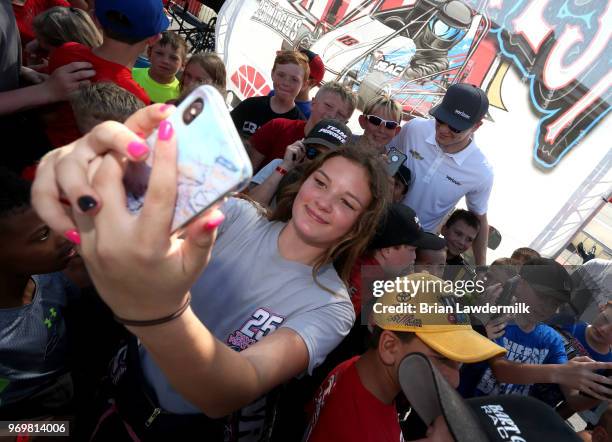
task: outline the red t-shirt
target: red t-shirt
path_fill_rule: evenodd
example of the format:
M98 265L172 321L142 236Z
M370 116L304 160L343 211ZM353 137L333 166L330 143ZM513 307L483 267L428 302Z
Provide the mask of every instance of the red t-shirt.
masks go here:
M17 5L13 3L13 9L23 45L25 45L36 37L32 25L33 19L39 14L53 7L58 6L69 7L70 5L68 1L64 0L27 0L24 5Z
M131 70L126 66L109 61L94 55L91 48L82 44L74 42L69 42L53 50L49 58L49 73L54 72L57 68L76 61L85 61L91 63L97 74L89 81L96 82L112 82L133 94L147 105L151 102L145 90L132 78ZM53 115L46 123L46 131L49 139L54 147L60 147L73 141L81 136L75 121L71 106L67 101L56 105Z
M374 277L380 279L384 279L384 273L375 258L361 256L356 262L349 278L349 294L355 310L356 316L359 317L362 308L364 295L362 289L362 284L364 277L371 279ZM362 275L362 266L368 266L370 270L367 275ZM366 294L366 302L370 299L371 293Z
M399 424L395 404L384 404L362 385L355 363L361 358L357 356L340 364L330 373L317 392L313 402L313 411L310 423L306 432L305 442L402 442L403 438Z
M305 136L304 129L307 121L302 120L294 120L283 118L275 118L261 126L249 140L252 147L265 156L260 166L260 168L267 164L272 160L278 158L282 159L285 155L286 147L294 142L304 138Z

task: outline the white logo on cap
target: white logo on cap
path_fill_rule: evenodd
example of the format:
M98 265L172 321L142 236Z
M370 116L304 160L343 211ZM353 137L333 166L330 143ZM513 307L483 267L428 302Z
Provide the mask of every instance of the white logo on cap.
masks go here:
M416 215L414 218L415 223L420 227L421 227L420 221Z
M466 119L470 119L471 117L470 115L460 110L457 109L453 112L456 114Z

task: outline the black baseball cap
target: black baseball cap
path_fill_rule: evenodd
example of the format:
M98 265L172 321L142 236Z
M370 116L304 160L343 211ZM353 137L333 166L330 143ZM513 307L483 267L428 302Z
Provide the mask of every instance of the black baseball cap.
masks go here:
M562 302L570 302L572 289L573 285L571 277L565 268L553 259L545 258L532 258L524 263L521 267L519 274L529 285L533 290L539 294L552 297Z
M378 230L374 238L370 243L368 247L370 250L402 245L409 245L421 248L428 249L439 250L446 246L446 241L442 238L424 231L414 210L411 208L402 204L396 203L390 205L386 215L379 225Z
M412 408L429 427L440 414L444 417L450 433L456 441L463 442L532 441L579 442L580 438L550 406L532 397L516 395L485 396L465 400L449 384L426 356L420 353L413 353L406 356L400 364L398 374L401 387Z
M351 130L343 123L337 120L329 119L323 119L316 124L309 132L303 141L304 145L308 146L310 144L322 145L331 149L334 149L346 144L352 135Z
M465 83L457 83L448 87L447 91L443 98L441 103L431 109L429 113L436 118L442 121L455 129L463 131L473 126L481 120L488 111L489 102L486 93L481 89L476 86Z

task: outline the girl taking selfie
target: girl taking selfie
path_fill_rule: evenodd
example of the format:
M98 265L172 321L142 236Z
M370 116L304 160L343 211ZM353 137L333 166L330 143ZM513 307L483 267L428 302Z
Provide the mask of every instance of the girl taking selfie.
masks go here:
M134 114L124 125L107 121L67 147L49 153L41 162L33 191L33 204L49 225L80 243L82 256L102 298L142 344L137 357L136 373L128 355L127 366L143 391L120 395L116 402L123 426L146 440L154 434L159 438L165 427L174 438L182 428L199 428L201 434L212 438L212 430L203 430L200 411L210 418L220 418L242 409L243 416L252 412L254 401L294 377L314 369L350 330L355 318L345 285L355 261L372 237L386 203L388 180L380 159L356 149L345 148L332 151L312 163L301 180L286 189L280 197L277 208L268 218L249 201L231 197L222 207L193 222L182 239L171 238L170 228L174 211L177 176L175 136L165 119L172 110L153 105ZM125 158L142 161L147 154L134 132L149 133L159 125L151 179L142 211L136 217L127 211L122 180ZM74 207L74 221L66 215L57 195L63 190ZM145 401L133 399L144 392Z

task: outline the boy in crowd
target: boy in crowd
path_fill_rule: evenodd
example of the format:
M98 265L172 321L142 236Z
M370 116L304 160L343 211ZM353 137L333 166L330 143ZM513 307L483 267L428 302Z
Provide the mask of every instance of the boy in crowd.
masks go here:
M304 116L296 106L295 100L302 87L307 83L309 75L309 69L307 57L302 53L295 51L281 51L276 56L272 70L271 76L275 92L274 96L267 96L251 97L244 100L232 110L231 115L237 130L243 138L248 140L261 126L273 119L280 118L291 120L306 120Z
M350 118L357 104L356 96L350 91L339 83L335 82L328 82L321 87L312 101L312 111L309 120L292 120L284 118L273 119L262 126L249 140L249 154L255 171L259 170L261 166L267 164L275 158L283 158L289 145L303 138L323 119L334 119L346 124Z
M295 104L306 118L309 118L311 114L312 104L310 97L310 92L315 86L319 86L324 77L325 69L324 63L319 55L307 49L300 49L300 52L308 58L308 62L310 74L307 80L298 94L295 99ZM275 95L275 89L269 92L269 96Z
M117 0L97 0L95 6L95 19L102 29L103 41L102 45L93 49L75 42L66 43L53 51L49 60L49 72L52 72L59 67L74 61L86 61L91 63L96 73L91 82L110 81L132 93L146 105L150 104L150 100L146 92L132 77L131 69L138 57L148 45L152 45L159 39L160 33L166 29L169 23L160 0L123 1ZM68 103L64 103L54 114L53 120L47 123L47 134L53 146L57 147L65 145L80 137L72 111Z
M445 244L444 239L428 233L423 230L414 211L410 208L398 203L389 205L385 218L380 224L376 235L368 246L366 253L359 258L355 265L350 278L349 292L358 319L363 305L367 305L372 295L371 289L366 293L362 293L362 283L366 276L363 272L363 267L368 266L369 280L373 274L381 278L391 278L406 275L414 270L415 258L415 252L418 248L437 249L444 248Z
M375 301L372 314L374 326L369 349L363 355L355 357L339 365L322 384L314 399L312 417L304 440L310 442L333 440L337 442L358 440L366 442L381 442L402 440L397 411L394 402L401 390L398 374L399 365L407 354L419 352L427 356L454 388L459 384L459 364L480 361L505 353L504 349L473 331L465 315L429 314L419 314L421 303L428 305L454 303L438 291L442 281L431 275L423 273L405 276L409 288L410 281L421 282L409 293L387 292ZM403 302L416 308L416 313L396 314L383 312L382 307L399 307Z
M529 395L533 383L546 383L559 384L566 398L577 396L577 389L602 400L611 391L612 381L605 377L594 373L594 370L612 368L612 363L589 362L581 358L575 358L569 363L561 336L552 328L543 323L549 320L563 303L569 302L572 284L569 274L561 265L550 259L538 258L527 261L521 268L519 274L520 278L514 293L517 302L526 304L531 310L527 313L517 314L514 318L514 323L506 325L504 335L494 341L508 350L506 356L492 359L476 387L475 396L498 394L512 394Z
M441 232L447 242L447 264L456 266L465 265L465 261L462 254L470 248L480 229L480 222L477 216L471 212L463 209L457 209L451 215L442 227Z
M302 175L305 168L311 161L319 155L333 149L343 146L350 139L351 131L345 124L335 120L324 119L312 128L304 140L295 142L288 146L283 159L274 159L264 167L252 178L251 182L254 186L249 189L249 196L256 201L265 206L269 206L277 194L279 189L283 188L288 184L296 181Z
M60 272L76 254L73 244L54 232L42 222L30 205L30 184L4 169L0 168L0 275L0 413L1 419L10 420L58 415L67 412L72 398L72 383L67 373L67 341L64 311L68 299L78 295L78 288Z
M81 88L71 96L70 102L76 119L77 126L80 132L84 134L90 131L93 127L102 122L109 120L123 122L131 115L138 110L145 106L144 104L129 92L113 83L107 82L100 82Z
M178 98L180 94L180 90L179 81L176 76L177 72L184 66L187 52L187 46L185 40L173 31L166 31L161 34L161 38L154 44L148 48L148 57L152 65L147 68L132 68L132 74L134 79L146 92L153 103L164 103L170 100L174 100Z
M359 124L364 131L363 135L354 137L358 145L372 149L383 154L387 151L386 146L401 130L400 124L402 115L402 109L398 102L386 95L381 94L376 96L366 104L362 115L359 116Z

